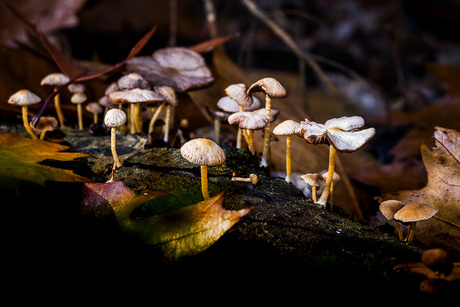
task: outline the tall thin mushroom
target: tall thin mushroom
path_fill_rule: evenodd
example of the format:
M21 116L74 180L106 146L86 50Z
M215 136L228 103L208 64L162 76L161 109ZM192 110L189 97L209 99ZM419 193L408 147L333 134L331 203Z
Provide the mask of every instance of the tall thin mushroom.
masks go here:
M286 137L286 176L285 180L289 183L291 178L291 137L295 132L295 130L300 124L292 120L286 120L284 121L274 128L273 133L277 135L285 135Z
M106 114L104 120L105 125L111 129L111 149L114 161L114 169L121 167L122 165L118 157L116 150L116 132L117 128L123 125L126 121L127 117L125 112L119 109L110 109Z
M38 139L37 135L33 132L30 126L28 119L28 106L39 103L42 99L29 90L23 89L18 91L9 97L8 103L14 105L21 106L22 110L22 114L23 124L26 130L30 135L34 139Z
M65 75L62 73L51 73L43 78L40 83L41 86L46 85L53 86L55 92L56 91L57 91L59 87L69 83L70 79ZM64 126L64 119L65 121L64 115L61 108L60 99L60 94L56 94L54 97L54 101L55 107L59 122L61 127Z
M285 88L274 78L267 77L259 80L250 86L246 93L250 94L256 92L263 92L265 95L265 102L266 116L269 121L266 126L264 132L264 139L263 158L261 164L263 166L268 166L270 162L270 129L271 107L271 102L272 98L283 98L287 97L287 93Z
M159 94L164 97L166 109L165 119L164 132L164 136L163 141L168 144L169 138L170 123L171 115L171 107L175 107L179 104L178 103L177 97L175 91L172 87L166 86L155 86L155 91ZM149 126L149 136L150 134L150 128L154 128Z
M83 130L83 120L82 103L83 103L87 100L87 96L82 92L75 92L71 97L71 102L74 104L76 104L77 108L78 126L80 130Z

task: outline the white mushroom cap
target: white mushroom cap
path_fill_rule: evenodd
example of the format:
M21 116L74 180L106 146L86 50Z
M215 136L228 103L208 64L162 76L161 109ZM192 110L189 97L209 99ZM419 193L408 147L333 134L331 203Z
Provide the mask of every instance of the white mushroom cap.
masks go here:
M167 86L155 86L154 88L156 92L160 95L164 97L164 99L169 105L173 106L177 106L178 104L178 102L176 94L174 88Z
M412 203L414 204L409 204L403 207L398 211L394 214L394 219L404 222L415 222L428 219L430 218L438 212L437 208L426 204Z
M249 94L256 92L263 92L267 95L272 98L283 98L287 97L287 92L285 88L275 79L270 77L260 79L250 86L250 87L247 92Z
M69 82L70 80L67 76L62 73L51 73L43 78L40 83L40 85L60 86L65 84Z
M74 104L80 104L86 101L87 100L87 96L82 92L75 92L71 97L71 102Z
M41 98L29 90L25 89L23 89L18 91L9 97L8 102L9 104L21 106L26 106L35 104L41 101Z
M232 113L239 112L239 106L237 102L229 97L230 96L224 96L218 100L217 105L220 109L224 110L224 111ZM253 100L253 102L251 106L247 107L243 107L243 111L253 111L260 108L261 107L261 103L256 97L252 96Z
M345 131L350 131L359 128L363 127L365 123L363 118L359 116L353 116L349 117L343 116L344 117L329 119L331 120L326 121L324 125L328 128L338 128Z
M240 106L244 107L242 108L247 108L251 106L253 102L253 100L252 96L247 94L246 91L247 90L245 84L241 83L237 83L239 84L233 84L229 86L225 89L225 93Z
M274 128L273 133L277 135L291 135L295 133L295 129L300 125L299 123L292 120L285 120Z
M109 99L115 102L130 103L134 103L145 102L143 103L163 101L166 99L159 94L153 91L147 89L143 89L135 88L135 89L120 91L116 91L109 94Z
M141 76L140 74L133 72L119 78L117 82L117 85L119 90L128 89L140 88L141 89L150 89L151 87L148 81Z
M182 146L180 150L182 156L193 164L212 166L219 165L225 162L225 154L221 147L214 142L208 139L202 138L197 138L189 141Z
M82 83L72 83L68 85L67 88L71 93L82 92L86 91L85 90L85 85Z
M116 128L121 126L126 122L127 118L126 114L124 111L114 108L116 109L111 109L107 111L106 116L105 114L104 122L106 126L112 128Z
M228 121L230 125L234 125L238 124L238 128L245 129L256 130L264 128L267 124L268 123L268 119L264 116L257 114L253 112L237 112L233 114L232 114L228 117Z
M345 131L337 129L327 129L327 136L332 144L338 151L343 152L353 152L359 149L375 136L375 128L369 128L364 130L352 131Z

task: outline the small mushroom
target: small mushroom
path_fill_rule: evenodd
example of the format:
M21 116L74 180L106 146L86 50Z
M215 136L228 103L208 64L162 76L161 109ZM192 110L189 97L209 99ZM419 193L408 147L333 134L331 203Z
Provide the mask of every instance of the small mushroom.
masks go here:
M202 138L198 138L189 141L182 146L180 150L182 156L190 162L201 166L201 182L202 194L205 200L209 200L210 196L208 190L208 183L207 166L214 166L219 165L225 162L225 154L221 147L214 142L208 139Z
M164 132L164 136L163 141L168 144L169 136L170 123L171 113L171 106L175 107L179 104L178 103L177 97L175 91L172 87L166 86L156 86L155 91L159 94L164 97L164 103L166 103L166 112L165 119ZM149 137L150 135L150 125L149 127ZM152 133L153 131L153 126L152 128Z
M405 206L405 204L397 200L385 200L387 201L383 201L379 206L379 209L382 214L389 220L393 220L398 234L398 236L401 241L404 240L403 234L398 221L394 220L394 217L395 213Z
M256 185L258 182L258 176L255 174L250 174L248 178L238 177L232 177L231 181L245 182L249 182L253 185Z
M253 154L255 154L254 144L252 135L252 131L262 129L267 125L268 121L266 117L257 114L252 112L236 112L228 117L228 121L230 125L238 125L238 128L242 129L250 151Z
M59 87L69 83L70 79L65 75L62 73L51 73L43 78L40 83L41 86L46 85L53 86L55 92L56 91L57 91ZM64 116L61 108L60 101L60 96L61 95L57 94L54 96L54 100L56 112L59 120L60 126L64 126Z
M72 83L68 85L67 88L69 91L70 92L74 94L75 93L80 92L84 92L85 90L85 85L82 83Z
M286 120L284 121L274 128L273 133L276 135L285 135L286 137L286 176L285 180L289 183L291 178L291 137L295 132L295 130L299 125L300 124L292 120Z
M93 114L93 123L96 124L98 123L98 115L102 113L103 113L104 110L100 104L96 102L90 102L85 107L87 111Z
M254 92L264 92L265 96L265 102L266 116L269 121L265 127L264 140L264 146L263 153L262 166L268 166L270 162L270 130L271 108L271 98L284 98L288 96L286 90L276 79L268 77L269 78L263 78L251 85L247 91L248 95Z
M130 73L121 77L117 80L117 84L118 90L128 90L137 88L142 89L151 89L149 82L140 75L137 73Z
M425 204L413 203L414 204L409 204L403 207L398 211L394 214L394 219L403 222L410 222L411 224L409 233L407 239L406 237L408 243L412 243L415 235L415 231L416 223L419 221L425 220L430 218L438 212L437 208L433 206Z
M39 120L36 126L36 127L31 126L34 131L39 132L40 132L40 137L38 139L43 140L46 134L46 132L55 130L58 126L58 122L56 118L52 116L41 116Z
M126 121L127 117L125 112L119 109L111 109L105 114L104 122L107 127L111 128L111 149L114 160L114 169L122 166L120 161L116 152L116 132L117 128L123 125Z
M33 132L30 126L28 119L28 106L39 103L42 99L29 90L23 89L18 91L9 97L8 102L9 104L21 106L22 110L22 114L23 124L28 133L31 135L32 139L38 139L37 135Z
M317 189L326 183L322 176L317 173L309 173L302 176L301 175L301 179L305 181L304 182L312 187L312 192L313 202L316 203L317 201Z
M82 92L75 92L71 97L71 102L77 106L78 126L81 131L83 128L83 120L82 105L87 99L86 95Z
M337 172L334 171L332 178L332 179L329 190L329 201L330 209L332 212L333 208L333 187L336 182L340 181L341 177L340 176ZM326 182L327 181L328 173L329 172L324 172L322 175L322 176Z

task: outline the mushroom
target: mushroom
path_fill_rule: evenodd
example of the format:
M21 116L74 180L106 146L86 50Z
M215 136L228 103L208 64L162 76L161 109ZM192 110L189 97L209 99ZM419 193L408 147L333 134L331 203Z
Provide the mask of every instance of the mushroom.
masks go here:
M30 126L28 119L28 106L31 105L36 104L41 101L41 98L29 90L23 89L18 91L9 97L8 102L9 104L21 106L22 110L22 114L23 124L28 133L31 135L32 139L38 139L37 135L33 132Z
M164 137L163 139L165 143L168 143L169 137L170 122L171 114L171 106L177 107L178 103L176 95L176 94L173 88L168 86L156 86L155 91L159 94L164 97L164 103L166 103L166 113L165 118L164 133ZM153 128L154 122L151 128L149 125L149 137L150 135L150 129L152 129L151 133L152 131L153 133Z
M127 62L126 67L129 72L136 72L152 84L156 86L161 86L165 85L171 87L178 92L184 92L199 89L210 85L215 81L206 65L204 58L198 53L188 48L182 47L170 47L156 50L151 56L143 56L135 57Z
M225 97L220 98L217 103L217 106L224 111L230 113L235 113L241 111L239 106L237 102L228 96L223 96ZM253 102L251 106L247 107L243 107L243 111L253 111L261 107L261 103L256 97L252 96ZM239 128L238 130L236 144L236 148L241 148L241 129Z
M250 174L248 178L238 177L232 177L231 181L245 182L249 182L253 185L256 185L258 182L258 176L255 174Z
M208 190L208 183L207 166L215 166L224 163L225 159L225 154L221 147L214 142L208 139L202 138L197 138L187 142L181 147L180 151L182 156L190 162L201 166L201 182L202 194L205 200L209 200L210 196Z
M337 172L334 171L332 178L332 179L329 190L329 200L330 208L331 212L333 208L333 187L336 182L340 181L341 177L340 176ZM328 176L328 172L325 172L321 174L325 181L326 181Z
M93 123L96 124L98 123L98 114L101 114L104 110L100 104L96 102L90 102L85 107L87 111L93 114Z
M419 221L425 220L430 218L438 212L437 208L433 206L425 204L413 203L414 204L409 204L403 207L398 211L394 214L394 219L403 222L411 222L410 230L407 239L406 237L408 243L412 243L415 235L415 231L416 223Z
M162 101L165 99L162 96L151 90L135 88L136 89L117 91L113 92L109 94L109 99L114 102L123 103L137 104L134 111L131 108L130 127L130 131L133 135L137 131L141 132L141 127L136 127L140 125L137 120L139 112L139 103L146 103Z
M84 92L85 90L85 85L81 83L72 83L68 85L67 88L69 91L70 92L74 94L75 93L80 92Z
M55 130L58 126L58 122L56 118L52 116L41 116L36 126L36 127L31 126L34 131L39 132L40 132L40 136L39 139L42 140L44 139L46 132Z
M261 165L264 166L268 166L270 162L270 157L269 159L270 151L270 130L271 108L271 98L284 98L288 96L286 90L276 79L268 77L269 78L263 78L254 83L250 87L247 91L248 95L254 92L263 92L265 95L265 102L266 116L269 121L266 126L264 132L264 142L263 157Z
M397 222L394 218L395 213L405 206L405 204L397 200L385 200L387 201L383 201L379 206L379 209L382 214L389 220L393 220L398 234L398 236L401 241L404 239L403 234L398 221Z
M236 112L228 117L228 121L230 125L235 125L237 124L239 128L243 129L244 136L248 144L249 151L253 154L255 154L254 144L252 136L252 130L258 130L263 128L267 126L268 121L266 117L257 114L252 112Z
M252 96L246 93L247 89L245 84L241 83L237 83L239 84L233 84L228 86L225 90L225 92L229 98L236 102L238 106L238 110L239 112L243 112L245 108L249 108L253 104L253 100ZM241 136L242 128L238 126L238 131L237 140L239 139L241 141ZM241 144L240 142L239 147L237 143L237 148L241 148Z
M51 73L43 78L40 83L41 86L45 85L49 85L54 87L54 91L57 91L59 87L64 85L70 82L70 80L67 76L62 73ZM64 126L64 116L61 108L60 101L60 96L61 95L57 94L54 96L54 100L56 112L59 120L60 126Z
M87 99L86 95L82 92L75 92L71 97L71 101L72 103L77 105L77 106L78 126L81 131L83 128L83 120L82 107L82 103L86 101Z
M292 120L286 120L284 121L274 128L273 133L276 135L285 135L286 137L286 176L285 180L289 183L291 178L291 137L295 132L295 130L300 124Z
M316 203L317 201L317 189L322 186L325 182L325 181L322 176L317 173L309 173L302 176L301 175L301 179L305 181L304 182L312 187L312 192L313 202Z
M148 81L143 78L142 76L137 73L130 73L128 74L123 76L118 79L116 83L118 88L118 90L123 90L128 89L128 90L137 88L142 89L151 89L151 87Z
M322 193L318 203L325 206L329 196L334 172L336 151L349 153L358 150L374 137L376 129L372 128L357 130L364 125L364 118L357 116L343 117L330 119L323 124L319 124L315 122L307 120L299 125L295 130L296 135L302 136L308 144L325 144L329 145L329 161L328 174L326 182L326 186Z
M123 125L126 121L127 117L125 112L119 109L111 109L105 114L104 122L107 127L111 128L111 149L114 160L114 169L122 166L120 161L116 152L116 132L117 128Z

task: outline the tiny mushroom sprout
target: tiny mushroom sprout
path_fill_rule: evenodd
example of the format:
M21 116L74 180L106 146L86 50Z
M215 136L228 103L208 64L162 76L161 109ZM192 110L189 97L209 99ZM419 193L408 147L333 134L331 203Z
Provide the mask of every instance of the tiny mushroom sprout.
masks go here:
M22 110L22 114L23 124L26 130L31 136L34 139L38 139L37 135L33 132L30 126L28 119L28 106L39 103L42 99L29 90L23 89L18 91L9 97L8 103L14 105L21 106Z
M116 152L116 132L117 128L122 126L126 121L127 117L125 112L119 109L111 109L107 111L104 120L104 122L107 127L111 128L111 149L114 160L114 169L122 166L120 161Z
M336 151L350 153L359 149L374 137L375 133L375 128L370 128L359 130L357 129L364 126L364 120L361 116L344 117L330 119L323 124L319 124L315 122L307 120L301 123L295 131L296 135L303 137L308 144L325 144L329 145L329 161L328 174L325 187L318 203L325 206L329 196L334 172Z
M295 130L300 124L292 120L286 120L284 121L274 128L273 133L276 135L285 135L286 137L286 176L285 180L289 183L291 178L291 137L295 132Z
M182 156L190 162L201 166L201 182L202 194L205 200L209 200L210 196L208 190L208 183L207 166L215 166L223 164L225 161L225 154L221 147L214 142L208 139L202 138L197 138L189 141L182 146L180 150Z
M68 77L62 73L51 73L43 78L40 83L41 86L46 85L53 86L55 92L56 91L57 91L59 87L65 85L70 82L70 81L69 77ZM54 97L54 102L56 111L60 125L61 126L65 125L64 124L64 116L61 108L60 101L60 96L61 95L57 94Z
M256 185L258 182L258 176L255 174L250 174L248 178L238 177L232 177L231 181L245 182L249 182L253 185Z
M317 173L309 173L302 176L301 175L301 179L305 181L304 182L312 187L312 194L313 200L316 204L317 198L317 189L323 185L324 185L325 181L322 176Z
M254 144L252 135L252 131L261 129L267 126L268 121L266 117L257 114L253 112L237 112L232 114L228 117L228 121L230 125L238 125L238 128L242 129L249 148L251 154L255 154Z
M383 201L379 206L379 209L382 214L386 218L391 221L392 220L393 220L398 234L398 236L401 241L404 239L402 231L398 221L394 220L394 217L395 213L405 206L401 201L395 200L385 200L387 201Z
M83 128L83 120L82 105L87 99L86 95L82 92L75 92L71 97L71 101L72 103L77 105L77 106L78 126L81 131Z
M408 243L412 243L415 235L415 228L418 221L426 220L430 218L438 212L438 209L435 207L430 205L417 203L412 203L414 204L409 204L403 207L398 211L394 214L394 219L403 222L410 222L411 224L409 233L407 239L406 237Z
M270 130L271 108L271 98L283 98L287 97L287 93L285 88L274 78L267 77L259 80L250 86L246 93L250 94L256 92L263 92L265 95L265 104L266 116L269 121L265 127L264 136L264 144L263 153L262 166L268 166L270 161L269 162L270 150Z
M133 134L141 131L139 124L137 120L138 115L138 108L140 103L148 103L162 101L165 99L162 96L151 90L145 89L135 88L130 90L126 90L116 91L109 94L109 99L114 102L123 103L137 104L135 109L137 111L131 112L130 123L130 132ZM130 110L133 111L133 109Z

